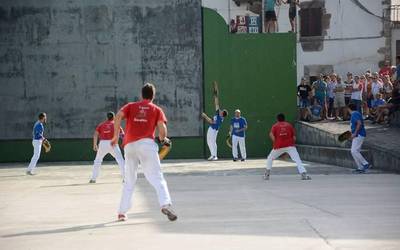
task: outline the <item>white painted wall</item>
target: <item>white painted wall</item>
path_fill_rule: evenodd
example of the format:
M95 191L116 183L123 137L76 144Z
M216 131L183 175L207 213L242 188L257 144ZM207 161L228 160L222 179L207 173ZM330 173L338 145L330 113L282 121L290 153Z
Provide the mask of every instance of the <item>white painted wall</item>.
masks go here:
M298 82L304 73L304 66L309 65L333 65L334 71L343 76L349 71L359 74L365 72L366 68L374 71L378 71L378 62L384 60L384 55L377 52L379 48L385 47L385 39L382 35L383 27L383 23L381 19L367 13L361 9L350 0L325 0L325 6L327 13L331 13L330 28L327 30L322 51L314 52L304 52L299 41L297 44L297 66ZM203 6L216 10L227 22L236 15L243 15L247 14L245 5L237 7L232 0L202 0ZM278 16L279 32L286 32L290 30L290 25L288 17L288 5L276 6L276 12ZM381 0L359 0L368 10L378 16L382 16L384 7ZM229 5L232 9L229 13Z
M324 47L322 51L314 52L304 52L299 42L297 47L298 79L304 74L304 65L333 65L334 71L343 76L349 71L359 74L365 72L366 68L375 71L379 71L378 62L384 60L384 55L377 52L379 48L385 47L385 39L382 35L383 27L383 23L381 19L369 14L361 9L350 0L325 0L325 6L327 13L331 14L330 28L327 31L324 42ZM359 0L365 7L377 16L382 16L383 10L383 6L381 1L371 0Z

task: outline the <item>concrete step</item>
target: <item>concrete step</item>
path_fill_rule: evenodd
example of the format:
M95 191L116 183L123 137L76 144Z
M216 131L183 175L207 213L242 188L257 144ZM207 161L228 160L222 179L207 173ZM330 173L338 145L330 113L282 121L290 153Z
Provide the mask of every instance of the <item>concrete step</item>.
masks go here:
M357 168L353 158L351 154L350 148L332 147L321 146L309 145L298 144L297 149L300 155L302 160L334 165L342 167L351 168ZM371 163L371 155L369 150L362 150L362 155Z
M340 134L348 130L348 126L342 126L339 128L332 129L330 130L326 129L322 129L312 124L305 122L298 121L295 125L297 132L297 140L296 138L297 143L307 145L311 145L328 147L347 148L351 145L349 141L343 142L339 142L337 139Z

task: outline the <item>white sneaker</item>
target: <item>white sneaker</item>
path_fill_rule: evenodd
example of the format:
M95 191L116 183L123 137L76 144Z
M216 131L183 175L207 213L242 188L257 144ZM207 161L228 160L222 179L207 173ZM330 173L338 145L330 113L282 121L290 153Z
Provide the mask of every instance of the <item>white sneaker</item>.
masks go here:
M212 158L212 161L217 161L218 160L218 156L217 158L216 156Z
M214 156L210 156L207 160L209 161L213 160Z

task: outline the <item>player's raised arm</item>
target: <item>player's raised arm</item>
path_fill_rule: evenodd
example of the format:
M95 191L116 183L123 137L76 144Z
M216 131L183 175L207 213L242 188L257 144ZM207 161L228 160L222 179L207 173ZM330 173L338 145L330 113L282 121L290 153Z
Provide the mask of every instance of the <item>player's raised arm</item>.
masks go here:
M214 124L214 121L208 116L206 116L208 115L203 112L202 114L201 114L203 119L205 120L210 124Z

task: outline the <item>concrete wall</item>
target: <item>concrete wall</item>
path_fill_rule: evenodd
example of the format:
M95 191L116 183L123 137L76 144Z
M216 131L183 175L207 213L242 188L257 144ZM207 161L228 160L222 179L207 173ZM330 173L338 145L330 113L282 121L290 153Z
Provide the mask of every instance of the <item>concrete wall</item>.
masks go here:
M200 2L196 0L87 0L53 1L31 0L2 0L0 4L0 107L0 116L7 119L0 119L0 139L27 139L31 137L31 129L39 111L46 111L49 117L46 136L50 138L90 138L96 125L103 120L108 110L116 111L124 104L138 99L143 82L155 82L158 89L156 102L164 108L169 119L169 131L172 136L202 136L203 128L199 118L202 105L202 72L201 9Z

